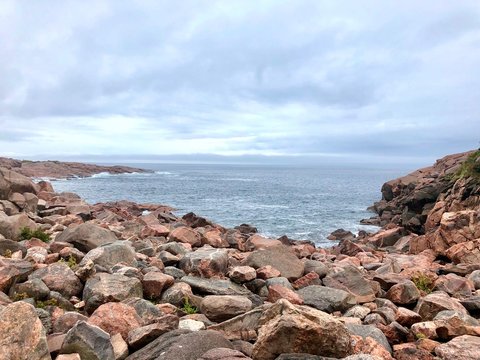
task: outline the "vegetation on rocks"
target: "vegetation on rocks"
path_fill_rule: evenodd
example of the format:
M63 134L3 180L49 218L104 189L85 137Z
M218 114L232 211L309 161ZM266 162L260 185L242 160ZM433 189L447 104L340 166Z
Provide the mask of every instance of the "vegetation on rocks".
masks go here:
M480 181L480 149L471 154L462 164L456 175L459 178L472 178L476 180L476 181Z
M418 272L412 276L412 282L414 283L418 290L419 290L426 294L430 294L433 290L434 286L434 283L430 277L424 273Z
M184 300L183 306L181 309L184 313L189 314L194 314L198 313L198 309L190 303L190 301L188 297L184 297L183 302Z
M50 241L50 236L42 230L41 229L37 229L33 230L28 227L23 227L20 232L20 236L21 240L29 240L32 238L36 238L44 242L46 242Z

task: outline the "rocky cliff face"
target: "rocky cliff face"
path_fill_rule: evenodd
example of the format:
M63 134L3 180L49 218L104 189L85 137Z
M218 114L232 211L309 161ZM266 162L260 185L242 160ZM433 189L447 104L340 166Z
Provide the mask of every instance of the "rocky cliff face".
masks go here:
M358 236L342 231L332 234L340 243L332 249L316 248L313 244L286 238L268 239L257 234L255 227L244 224L231 230L192 213L181 218L174 215L168 206L127 202L89 205L74 193L56 193L48 182L32 183L28 178L9 169L0 169L0 359L161 359L212 360L249 359L253 360L310 359L445 359L479 359L480 333L480 201L478 181L463 168L471 154L458 154L440 160L433 166L388 183L382 189L384 199L376 205L383 227L378 233Z

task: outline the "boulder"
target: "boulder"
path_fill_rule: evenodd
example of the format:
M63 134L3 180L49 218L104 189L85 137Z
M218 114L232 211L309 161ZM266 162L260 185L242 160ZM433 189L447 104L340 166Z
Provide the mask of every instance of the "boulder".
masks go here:
M78 321L74 327L67 332L66 337L59 353L66 354L76 353L79 354L81 359L96 360L115 360L115 357L113 347L111 343L109 334L98 327L87 323L83 321Z
M166 289L173 285L175 280L172 276L156 271L152 271L146 274L145 274L142 280L143 289L145 297L151 300L159 300L164 289Z
M17 294L26 294L27 296L36 300L45 300L50 295L50 290L41 279L32 279L22 283L16 284L12 287L11 293Z
M319 310L329 313L336 311L345 311L357 304L355 297L351 294L343 290L316 285L308 286L297 291L298 295L303 299L305 305L311 306Z
M305 306L295 306L284 300L280 300L267 309L262 315L259 322L258 338L253 347L252 359L274 360L282 353L303 353L328 356L339 358L349 355L352 351L351 346L350 334L347 329L340 321L325 313Z
M420 297L420 293L414 283L409 280L394 285L390 288L386 294L387 299L398 305L403 305L414 304Z
M452 246L446 251L446 256L453 262L457 264L461 263L468 264L476 264L480 263L480 239L475 239L477 240L463 242Z
M417 304L414 310L416 312L421 316L423 320L432 320L440 311L447 310L454 310L467 315L467 311L458 300L450 297L444 292L434 292L420 299Z
M129 332L127 341L129 346L133 349L138 349L146 345L165 333L174 330L178 328L179 324L179 319L177 316L169 314L164 315L155 322L151 324L140 327L134 328Z
M15 302L0 310L0 339L1 359L8 359L51 360L47 343L46 332L33 306L25 302Z
M435 290L443 291L454 297L459 298L467 297L472 295L475 290L474 284L468 279L462 276L457 275L453 273L450 273L444 276L440 276L435 282Z
M168 332L160 336L139 350L127 357L126 360L152 360L156 359L169 360L196 360L201 357L204 353L212 349L221 348L232 348L232 344L218 332L210 330L191 332L187 330L180 329Z
M467 335L463 335L455 338L449 341L448 343L440 345L435 348L435 353L440 359L445 360L480 360L480 353L478 350L480 347L480 337Z
M344 268L338 271L329 273L322 281L325 286L346 291L355 296L357 303L363 303L370 302L375 300L375 293L370 283L356 267L352 266L345 266Z
M161 294L161 301L167 303L174 305L178 307L183 307L186 298L190 298L193 295L191 286L189 284L182 282L175 283Z
M206 278L217 277L222 277L227 273L228 265L228 253L226 249L206 248L201 248L193 252L188 253L180 260L180 268L186 273Z
M247 296L251 294L251 292L245 288L229 280L209 279L201 278L193 276L186 276L181 279L181 281L189 285L192 289L197 291L203 294L218 295L242 295Z
M371 325L364 325L346 324L347 328L349 332L353 335L358 336L365 340L369 338L373 339L373 340L387 351L389 355L392 353L392 348L383 332L375 326Z
M27 228L34 229L37 227L36 223L29 218L25 213L15 214L17 215L8 216L4 213L0 211L0 235L3 235L7 239L15 240L19 240L22 228L29 227Z
M7 255L9 252L9 254L13 254L14 252L21 251L23 257L24 256L25 256L27 252L27 249L21 244L16 241L5 239L0 239L0 255L3 256Z
M200 311L209 319L215 322L220 322L224 321L251 310L252 306L252 302L247 297L234 295L211 295L204 297L200 305Z
M25 176L13 171L0 167L0 200L7 200L11 194L16 193L31 193L36 194L38 190L38 186L33 183L31 179Z
M133 306L136 312L141 319L142 324L147 325L157 321L162 317L163 313L158 307L151 302L144 299L138 298L130 298L123 301L122 302L128 305Z
M249 266L235 266L229 271L228 275L232 281L236 282L237 283L242 283L250 281L256 278L256 272L254 268ZM480 275L479 277L479 285L480 283ZM0 244L1 246L1 241Z
M56 236L55 242L64 242L73 244L78 249L83 252L87 253L91 250L103 245L117 241L117 238L113 232L92 223L84 223L77 226L68 228Z
M77 312L73 311L68 311L63 314L56 319L53 323L53 333L66 333L79 321L88 321L88 317Z
M280 271L281 275L293 281L303 276L304 272L304 263L298 259L288 247L284 246L277 246L262 250L258 250L251 253L246 260L246 265L250 266L257 269L264 266L269 265Z
M168 239L171 241L173 241L190 244L192 246L201 246L201 235L195 230L191 228L187 227L179 227L170 232Z
M89 251L83 258L79 265L83 266L90 261L97 265L101 266L106 269L111 269L115 264L121 263L130 266L136 266L135 251L128 241L116 241L115 242L103 245Z
M100 305L93 313L88 320L89 324L97 326L112 336L119 333L125 341L126 340L130 331L141 326L142 322L141 318L138 315L134 307L131 306L124 303L111 302Z
M29 277L30 280L35 279L41 279L50 290L58 292L67 298L80 295L82 291L83 286L80 280L66 263L57 262L49 265L47 267L39 269L33 272Z
M237 350L233 350L228 348L217 348L208 351L202 355L203 356L197 360L242 360L240 359L247 360L252 358L248 357L241 352Z
M126 299L136 297L143 297L142 285L140 280L119 274L98 273L93 277L88 279L85 285L83 293L83 299L85 302L85 310L90 314L102 304L109 302L119 302Z
M290 303L299 305L303 304L303 299L294 291L284 286L277 284L273 284L275 285L268 286L268 292L267 301L274 303L281 299L287 299Z
M31 262L23 260L0 258L0 292L8 293L11 286L15 283L25 281L27 280L29 274L31 274L33 270L33 266Z

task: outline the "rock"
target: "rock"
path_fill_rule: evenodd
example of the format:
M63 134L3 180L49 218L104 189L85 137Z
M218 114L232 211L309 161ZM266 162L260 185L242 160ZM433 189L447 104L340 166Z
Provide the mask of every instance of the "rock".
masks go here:
M103 245L89 251L83 258L79 265L82 266L86 265L90 261L106 269L111 269L115 264L121 263L128 266L136 266L135 252L134 248L126 241L115 241L115 242Z
M172 276L168 275L158 272L148 272L143 278L142 282L144 294L145 297L152 300L159 300L164 289L166 289L173 285L175 280Z
M406 234L404 227L398 227L390 229L382 230L377 233L373 236L368 239L369 243L377 247L383 247L394 246L399 239Z
M251 310L252 306L252 302L247 298L243 296L227 295L211 295L203 298L200 307L201 312L209 319L215 322L220 322L224 321Z
M400 360L435 360L435 358L429 351L419 348L415 346L405 346L401 348L395 349L394 354L395 359ZM427 338L423 340L428 340Z
M147 325L155 322L160 319L163 313L158 307L149 301L139 298L131 298L121 301L128 305L133 306L137 314L142 320L142 324Z
M50 290L41 279L33 279L25 282L14 285L11 291L13 291L13 294L26 294L27 296L36 300L44 300L49 297Z
M319 310L329 313L336 311L345 311L357 304L355 297L351 294L343 290L326 287L324 286L312 285L299 290L297 292L303 300L305 305L311 306Z
M383 290L387 291L393 286L397 284L402 283L406 281L405 277L399 274L393 273L388 273L384 274L376 274L373 278L374 281L378 282Z
M146 345L154 340L164 333L177 329L179 324L179 320L177 316L168 314L163 316L156 322L149 325L144 326L132 329L129 333L127 341L129 346L133 349L138 349Z
M179 256L174 255L167 251L160 251L158 255L158 258L162 261L165 266L170 267L174 266L175 265L179 262L180 258Z
M458 298L461 297L471 296L475 289L474 284L469 280L465 278L452 273L440 277L435 281L435 290L444 291L450 295Z
M17 251L21 251L22 255L25 256L27 252L27 249L21 244L15 241L6 239L2 239L4 240L0 240L0 256L4 256L9 253L11 254L17 252Z
M111 337L111 341L114 352L115 359L118 360L123 360L128 356L129 352L128 345L125 341L120 334L116 334L112 336Z
M352 266L345 266L342 270L328 274L323 280L323 284L328 287L340 289L348 292L355 296L358 303L372 302L375 298L375 293L369 281L365 279L361 272L356 268Z
M445 360L480 360L480 353L478 350L480 347L480 337L473 336L467 335L463 335L455 338L450 341L435 348L435 353L440 359Z
M215 248L227 248L230 246L228 242L223 236L222 232L218 229L214 228L216 229L209 229L203 232L202 243L203 245L207 245L211 246Z
M352 334L353 350L356 353L369 354L375 358L385 360L394 360L388 351L384 348L374 339L370 337L362 338L361 336L353 335Z
M112 336L119 333L125 341L130 331L141 326L142 321L132 306L122 303L114 302L110 302L101 305L94 311L88 320L89 324L97 326Z
M89 324L83 321L79 321L73 328L68 331L61 350L61 354L78 353L82 359L95 360L115 360L114 350L110 340L110 335L98 327Z
M0 310L0 341L1 357L5 359L51 360L47 344L46 334L41 322L36 313L34 307L29 304L20 301L11 304Z
M201 248L193 252L187 253L180 261L180 268L186 273L206 278L217 277L222 277L227 273L228 265L228 255L227 250L223 249L207 248Z
M281 285L273 285L268 287L268 294L267 301L274 303L281 299L287 299L290 303L299 305L303 304L303 299L294 291L288 288Z
M4 236L7 239L16 240L20 240L21 229L27 227L31 229L35 229L37 227L35 222L34 222L24 213L22 213L10 216L4 215L6 214L0 211L0 234Z
M451 246L446 252L446 256L450 259L455 263L478 264L480 261L480 239L476 239L478 240L464 242Z
M454 310L464 314L468 314L466 310L457 299L451 298L446 293L442 292L434 292L422 298L418 301L417 305L414 310L416 312L421 316L423 320L432 320L436 315L438 313L443 310Z
M248 296L252 293L245 288L228 280L207 279L191 276L186 276L181 279L181 281L191 286L191 288L199 292L204 294L219 295L244 295Z
M201 246L201 237L199 233L195 230L192 229L188 227L179 227L170 232L169 237L168 237L170 241L174 241L184 243L190 244L192 246Z
M80 295L82 291L83 286L80 280L66 263L57 262L49 265L47 267L39 269L33 272L29 277L30 280L41 279L50 290L58 292L67 298Z
M306 353L316 355L332 356L338 358L348 356L351 352L350 334L347 329L342 323L326 313L304 306L295 306L284 300L280 300L267 309L262 315L259 322L258 338L253 347L252 358L257 359L273 360L279 355L285 353Z
M474 287L476 290L480 289L480 270L475 270L468 276L468 280L469 280L473 283ZM1 243L0 241L0 245L1 247Z
M202 355L203 356L197 360L230 360L245 359L243 360L252 359L249 357L245 356L242 352L235 350L227 348L217 348L208 351Z
M280 277L281 274L279 270L276 269L269 265L266 265L261 267L256 270L256 276L260 279L266 280L269 279L273 278Z
M256 278L256 272L254 268L249 266L236 266L231 269L228 274L231 280L237 283L242 283L250 281Z
M422 321L422 317L417 313L408 309L401 307L399 307L396 312L395 317L395 321L404 326L409 327L413 325L415 323Z
M354 317L363 320L371 311L371 309L367 307L359 305L354 306L345 312L344 316L347 317Z
M55 237L55 242L64 242L73 244L78 249L83 252L87 253L91 250L103 245L117 241L117 238L114 233L110 231L92 223L83 223L83 224L73 227L68 228Z
M33 270L33 265L28 261L12 259L0 258L0 292L8 293L11 286L15 283L21 282L27 280L28 276Z
M66 333L79 321L88 321L88 317L85 316L77 312L70 311L66 312L56 319L53 324L53 333Z
M420 297L420 293L415 285L412 281L407 280L391 287L386 294L386 297L394 303L399 305L403 305L414 304Z
M219 348L232 348L231 343L227 340L218 332L209 330L194 332L190 332L186 330L179 329L165 333L144 347L130 355L126 360L152 360L161 358L163 360L196 360L209 350Z
M57 360L82 360L79 354L77 353L74 353L70 354L62 354L57 356L56 359Z
M100 273L88 279L85 285L83 293L83 299L85 302L85 309L90 315L99 305L109 302L119 302L126 299L136 297L142 298L143 294L141 282L135 278L130 278L120 274L114 274Z
M172 285L172 286L162 293L161 298L163 302L169 303L178 307L183 307L186 298L190 299L193 294L191 286L186 283L180 282Z
M258 250L263 250L275 247L283 245L282 244L282 242L278 240L266 238L257 234L252 234L248 239L248 240L239 248L245 251Z
M326 276L329 270L327 264L326 266L323 262L316 260L306 260L304 264L304 273L309 274L307 273L314 272L318 274L320 278L322 278Z
M293 281L303 276L304 270L304 264L292 253L288 247L284 246L276 246L271 248L263 250L258 250L249 255L246 261L246 265L250 266L257 269L266 265L269 265L280 271L281 275Z
M14 171L12 171L2 167L0 167L0 199L5 200L9 198L11 194L16 193L31 193L36 194L38 190L38 186L33 183L31 179Z
M192 331L198 331L203 330L205 329L205 325L203 322L191 319L181 319L179 322L178 328L187 330Z
M347 328L350 333L354 335L359 336L364 339L371 338L377 343L379 344L390 354L392 353L392 349L387 339L381 330L375 326L371 325L362 325L346 324Z
M312 271L302 277L298 279L292 284L295 289L300 289L308 286L315 285L321 285L322 283L319 276L316 272Z
M327 239L334 241L339 241L345 239L352 240L356 237L355 236L352 232L342 229L338 229L334 231L327 236Z

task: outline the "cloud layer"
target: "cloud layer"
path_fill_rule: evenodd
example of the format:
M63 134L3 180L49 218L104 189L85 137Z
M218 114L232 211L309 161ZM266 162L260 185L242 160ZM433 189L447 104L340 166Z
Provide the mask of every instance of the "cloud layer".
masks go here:
M21 157L94 154L111 155L152 155L204 153L228 155L305 155L410 158L434 158L444 154L478 147L480 138L480 6L477 0L457 2L419 1L386 2L382 1L215 1L208 0L186 1L24 1L6 0L0 6L0 154Z

